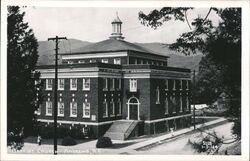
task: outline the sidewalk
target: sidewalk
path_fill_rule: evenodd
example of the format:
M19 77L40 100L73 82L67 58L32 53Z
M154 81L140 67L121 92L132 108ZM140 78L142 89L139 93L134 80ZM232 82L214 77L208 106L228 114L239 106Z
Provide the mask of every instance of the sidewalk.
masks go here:
M164 140L171 139L177 137L181 135L186 134L193 131L193 127L189 127L189 128L182 129L175 131L172 133L168 133L168 134L157 137L144 141L134 144L130 146L125 147L115 151L120 153L118 154L124 154L132 152L135 150L139 149L152 144L159 143ZM213 125L222 123L228 121L224 118L220 118L203 124L200 124L196 125L196 128L201 128L208 127Z

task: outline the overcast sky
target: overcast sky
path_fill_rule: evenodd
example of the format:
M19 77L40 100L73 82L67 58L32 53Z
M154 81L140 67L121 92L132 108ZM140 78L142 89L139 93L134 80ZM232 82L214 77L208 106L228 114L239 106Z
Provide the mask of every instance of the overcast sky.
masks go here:
M97 7L93 8L87 7L89 8L80 7L78 8L74 7L70 8L60 7L29 7L21 9L26 12L25 20L34 31L35 35L39 41L46 41L50 37L60 36L77 39L85 41L96 42L108 39L111 33L111 23L115 16L117 11L122 23L122 32L124 37L126 41L133 42L142 42L140 43L154 42L171 43L175 41L181 33L185 32L190 30L187 23L174 21L167 22L162 26L155 30L149 27L143 26L140 22L138 18L139 11L143 11L144 13L148 13L155 8L99 8ZM187 12L189 21L198 16L205 17L209 9L207 8L200 8ZM218 24L218 18L215 13L211 13L208 17Z

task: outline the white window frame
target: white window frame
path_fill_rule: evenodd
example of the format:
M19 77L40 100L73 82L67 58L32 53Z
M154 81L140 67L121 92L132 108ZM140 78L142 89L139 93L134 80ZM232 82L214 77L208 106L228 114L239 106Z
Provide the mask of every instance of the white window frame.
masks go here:
M58 81L58 90L64 90L64 86L65 82L63 78L59 78Z
M160 91L159 86L157 86L156 91L156 104L160 104Z
M180 90L182 90L182 80L180 80Z
M89 91L90 89L90 78L83 78L83 90L85 91Z
M113 117L115 116L115 103L116 102L112 101L110 103L110 116ZM112 115L111 113L112 111Z
M113 78L112 77L110 82L111 84L110 90L115 90L115 79Z
M118 85L117 89L120 90L121 90L121 79L117 79L118 81Z
M129 80L130 84L130 92L137 92L137 79L131 79Z
M187 95L186 98L186 111L189 111L189 99Z
M114 64L122 65L121 64L121 58L114 58Z
M46 79L46 90L52 90L53 86L53 79Z
M52 116L52 109L53 111L52 105L52 101L46 101L46 116ZM48 111L51 110L51 112Z
M182 101L182 97L181 93L179 97L180 105L180 112L183 112L183 105Z
M117 115L120 116L121 116L122 112L122 105L120 100L119 98L117 102L118 110Z
M78 63L85 63L85 60L79 60Z
M108 90L108 78L104 78L104 83L103 81L104 87L103 85L103 90Z
M77 82L77 78L71 78L70 81L70 90L77 90ZM73 80L76 80L75 83L75 88L73 85Z
M177 81L173 80L173 90L176 90L176 82Z
M169 107L168 96L166 96L165 103L165 114L169 114Z
M108 59L102 59L101 62L104 63L108 63Z
M106 100L103 102L103 114L102 115L103 115L103 118L105 118L108 117L108 103L106 102ZM105 113L104 112L105 111ZM104 107L105 106L105 107ZM105 114L105 115L104 115Z
M186 80L186 90L189 90L189 82L190 81Z
M70 117L77 117L77 106L77 102L73 101L71 102L70 103ZM75 104L76 106L76 114L73 114L73 104Z
M75 63L71 60L70 60L66 63L71 64Z
M62 102L58 102L58 116L62 116L63 118L64 114L64 103ZM63 113L60 113L60 109L63 109Z
M90 115L90 103L88 102L83 102L83 118L90 118L91 115ZM87 115L86 116L86 111L89 110L88 112L89 114Z
M168 91L169 89L169 82L167 78L165 81L166 89L164 89Z
M176 100L175 96L176 95L172 96L173 108L172 113L176 113Z

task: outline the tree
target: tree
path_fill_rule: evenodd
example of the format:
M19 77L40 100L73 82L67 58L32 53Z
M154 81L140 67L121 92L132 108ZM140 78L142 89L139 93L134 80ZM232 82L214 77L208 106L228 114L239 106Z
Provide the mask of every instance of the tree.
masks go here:
M32 131L36 122L36 116L34 113L37 109L41 103L42 99L41 90L41 82L39 82L40 72L35 71L36 65L38 58L38 43L37 41L31 28L30 30L28 24L23 22L24 12L20 13L20 8L17 6L8 6L7 23L7 128L8 144L19 150L22 146L22 137L29 135Z
M198 17L190 24L187 16L187 12L193 10L193 8L179 8L165 7L159 10L153 10L147 15L142 12L139 13L139 18L144 25L149 26L156 29L162 25L166 21L174 20L186 22L191 30L190 32L182 33L175 43L170 45L170 49L178 51L186 55L196 54L198 50L202 52L204 56L200 63L198 78L198 89L197 96L207 97L209 102L211 102L218 96L219 92L225 92L229 97L231 101L230 101L228 109L228 116L233 117L238 122L240 122L240 114L241 104L240 100L241 94L241 8L223 8L225 9L210 8L207 14L204 18ZM213 26L212 20L209 20L209 15L212 11L217 13L221 20L220 21L218 26ZM240 131L233 131L240 136ZM236 130L241 128L232 128Z

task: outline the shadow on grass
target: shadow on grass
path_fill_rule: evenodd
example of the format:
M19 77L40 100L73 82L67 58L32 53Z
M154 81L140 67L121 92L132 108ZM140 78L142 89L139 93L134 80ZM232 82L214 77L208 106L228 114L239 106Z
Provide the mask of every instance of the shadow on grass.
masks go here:
M24 140L24 144L25 143L37 144L37 137L31 136L30 137L26 137ZM52 139L42 139L42 146L43 144L48 145L54 145L54 140ZM93 139L86 138L81 140L76 140L77 144L81 144L87 142L95 140ZM58 138L60 139L57 139L57 144L59 145L63 145L61 144L63 139L62 138Z

